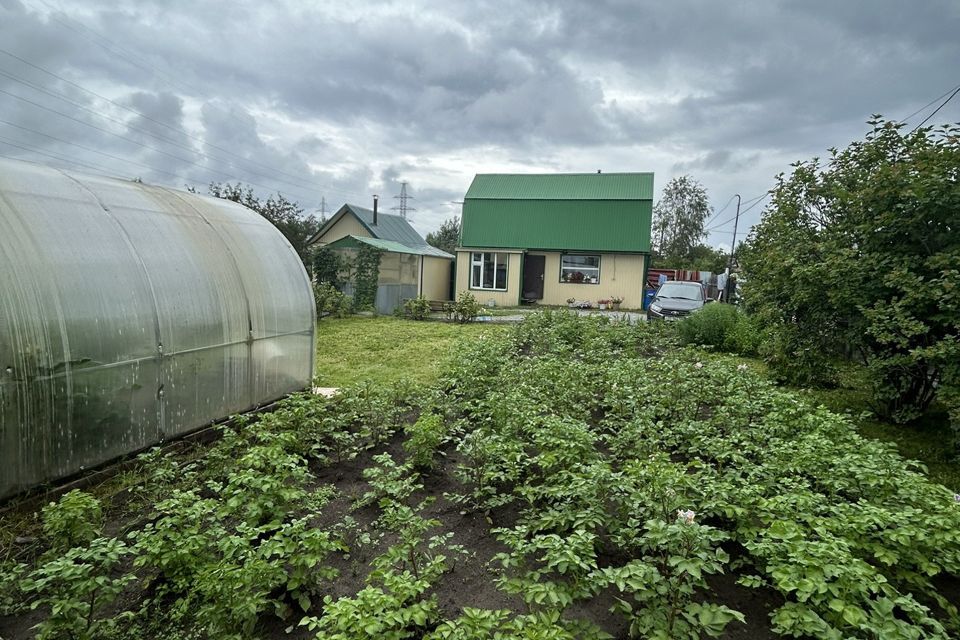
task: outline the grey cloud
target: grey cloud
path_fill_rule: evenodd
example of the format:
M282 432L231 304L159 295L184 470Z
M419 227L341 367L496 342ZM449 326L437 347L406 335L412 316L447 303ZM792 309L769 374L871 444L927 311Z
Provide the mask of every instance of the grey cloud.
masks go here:
M734 191L755 194L769 188L774 174L796 161L860 138L873 111L900 118L949 88L946 74L960 58L960 5L948 0L908 4L892 0L838 2L648 2L560 0L509 4L506 0L326 4L149 0L69 3L52 12L13 0L0 0L0 47L131 106L149 118L132 116L0 55L0 71L20 74L139 129L175 138L185 149L62 104L74 117L176 155L180 160L45 112L0 94L3 119L187 178L198 184L229 179L251 182L259 192L281 191L312 210L323 196L332 210L345 200L365 204L375 189L395 196L399 180L410 179L417 209L416 224L433 228L455 211L473 172L484 170L613 170L656 170L660 186L675 172L694 172L720 207ZM1 125L0 134L52 152L82 158L116 172L141 169ZM960 108L951 103L936 120L960 120ZM0 75L0 90L20 91L16 84ZM169 175L146 172L157 182L175 182Z

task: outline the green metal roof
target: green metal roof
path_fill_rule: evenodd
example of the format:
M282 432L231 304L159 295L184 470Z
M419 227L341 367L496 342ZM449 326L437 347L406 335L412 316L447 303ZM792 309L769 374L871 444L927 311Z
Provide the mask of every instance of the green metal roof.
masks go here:
M627 174L483 175L477 175L465 197L463 208L461 242L463 247L573 251L608 251L650 253L653 173Z
M332 248L358 248L361 243L389 252L417 255L433 255L431 254L425 254L422 248L412 248L398 242L375 238L347 235L325 246ZM441 252L444 255L436 257L446 257L453 258L448 254Z
M465 199L525 199L548 200L653 200L653 173L586 173L580 174L477 174L466 194Z
M373 225L373 211L350 204L344 204L338 212L311 238L310 243L321 237L326 230L341 218L340 213L353 214L363 225L373 238L393 242L403 246L406 250L397 252L448 258L452 260L453 256L428 244L410 224L405 218L397 215L383 213L378 211L377 218L377 225ZM385 249L389 251L396 251L393 249Z

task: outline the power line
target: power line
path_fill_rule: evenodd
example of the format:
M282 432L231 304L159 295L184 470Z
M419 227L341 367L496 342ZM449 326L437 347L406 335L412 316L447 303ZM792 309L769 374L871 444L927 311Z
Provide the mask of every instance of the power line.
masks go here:
M186 83L172 75L169 75L170 80L164 78L167 74L143 59L135 53L114 42L102 34L74 18L67 16L65 11L52 6L44 0L39 0L50 12L49 17L65 28L78 34L86 40L95 44L114 56L121 58L143 71L150 72L162 77L160 79L169 86L174 87L178 85L197 95L205 95L203 91ZM59 13L63 15L69 20L95 36L95 39L85 35L59 17ZM143 62L138 62L131 58L140 58Z
M723 211L727 209L737 195L732 196L722 208L714 213L714 214L704 225L704 227L708 227L712 221L718 217Z
M4 94L83 125L144 148L167 156L189 165L194 166L210 173L225 176L227 180L240 180L233 175L211 168L181 157L163 150L116 133L61 112L36 102L9 92L0 88L0 93ZM271 192L270 188L252 181L244 180L251 185ZM296 193L291 193L302 201L309 201L315 199Z
M12 58L55 79L65 83L123 110L154 123L176 133L233 157L247 164L260 167L281 175L285 175L299 181L300 177L290 173L244 157L227 149L207 141L152 117L137 110L126 106L44 68L29 61L15 54L0 48L0 53ZM170 143L185 148L178 142L149 131L137 128L124 122L108 117L101 113L89 109L58 92L52 92L27 80L0 70L0 74L56 98L70 103L77 107L106 118ZM313 187L302 182L294 184L287 181L260 174L254 174L263 177L301 188L313 189ZM349 195L357 195L350 192L329 187L324 187L330 190L337 191Z
M0 69L0 76L6 77L14 81L29 87L34 90L52 97L95 116L151 137L214 162L225 163L229 163L230 161L208 155L176 140L142 128L87 107L58 92L50 90L44 87L4 71ZM278 182L298 188L303 188L320 193L322 193L312 187L293 183L284 179L266 175L247 168L243 168L246 172L259 177ZM184 131L179 130L168 125L163 125L176 132L181 133L190 138L196 140L202 144L208 144L204 141L194 137ZM4 91L2 92L22 100L26 99L8 92ZM228 152L231 155L236 156L242 160L247 161L236 154ZM141 116L142 114L133 110L126 109ZM96 93L90 92L98 97L103 97ZM190 161L181 158L185 163ZM347 192L342 192L351 195L357 195ZM102 98L112 103L108 98ZM216 145L207 145L214 147ZM157 150L153 147L149 148ZM335 189L330 190L340 191Z
M141 70L153 73L166 85L175 89L180 87L197 96L206 96L206 91L193 86L174 75L168 74L149 62L146 58L112 40L98 31L71 17L61 8L55 7L45 0L37 0L48 9L50 18L65 28L77 34L113 55L123 59ZM196 138L185 132L181 132L194 140L213 148L236 157L242 161L299 180L298 176L243 157L229 150ZM350 196L365 197L355 193L327 185L321 185L309 180L315 186L298 186L319 193L316 187ZM66 82L112 103L117 103L77 84L61 78ZM68 20L94 36L92 39L60 18L61 14ZM288 184L291 183L245 169L249 173ZM239 125L239 121L231 114L227 113L228 117ZM127 109L151 120L154 120L134 110ZM41 69L46 73L59 77L49 71ZM26 63L39 69L37 65L27 62ZM265 187L250 182L253 186ZM148 131L147 135L155 135ZM157 122L164 126L170 126ZM210 157L200 153L205 157Z
M399 199L399 205L391 208L391 210L398 210L403 219L407 219L407 213L411 211L416 211L416 209L408 206L408 200L414 199L413 197L408 195L406 189L408 182L402 182L400 194L394 197L395 199Z
M106 176L113 176L115 173L101 166L91 164L42 151L34 147L25 146L16 141L11 141L8 139L0 136L0 143L32 153L44 156L74 165L94 170ZM5 158L31 162L15 156L4 155Z
M128 164L132 164L143 167L153 172L165 174L183 181L187 181L186 177L139 162L111 154L54 136L26 127L0 119L0 123L9 126L65 144L77 147L86 151L94 153Z
M899 120L899 122L904 123L911 118L916 115L920 113L929 107L949 94L956 89L960 89L960 84L954 89L949 89L941 95L935 98L919 109L915 111L909 115Z
M765 198L770 194L766 193L747 201L753 203L748 207L741 210L739 215L741 216L751 209L756 206ZM736 215L712 228L704 229L709 232L717 232L717 230L728 224L736 219Z
M942 104L928 116L915 127L911 132L912 133L921 127L946 105L950 100L960 92L960 86L958 86Z

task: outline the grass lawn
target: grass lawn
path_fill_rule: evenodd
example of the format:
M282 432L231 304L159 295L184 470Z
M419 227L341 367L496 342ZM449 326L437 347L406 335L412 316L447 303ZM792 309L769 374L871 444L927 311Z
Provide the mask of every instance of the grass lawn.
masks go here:
M375 317L355 317L341 319L325 318L318 323L316 358L316 382L319 386L340 387L367 380L390 383L405 379L420 383L431 383L437 379L442 362L452 345L459 339L475 337L481 334L506 331L508 326L483 323L461 325L443 322L419 322L387 316Z

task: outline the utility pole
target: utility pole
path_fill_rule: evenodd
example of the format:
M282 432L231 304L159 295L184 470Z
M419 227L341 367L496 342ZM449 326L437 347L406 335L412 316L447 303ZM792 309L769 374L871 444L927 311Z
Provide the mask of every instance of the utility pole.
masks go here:
M402 218L407 219L407 212L413 211L417 210L408 206L407 201L414 199L413 197L408 195L406 189L408 182L401 182L401 190L400 194L393 197L400 201L398 206L392 207L391 210L398 210Z
M731 246L731 254L728 262L725 292L725 301L729 303L733 291L732 272L736 243L736 236L739 218L741 203L741 198L740 194L735 194L738 201L733 232L733 238Z

